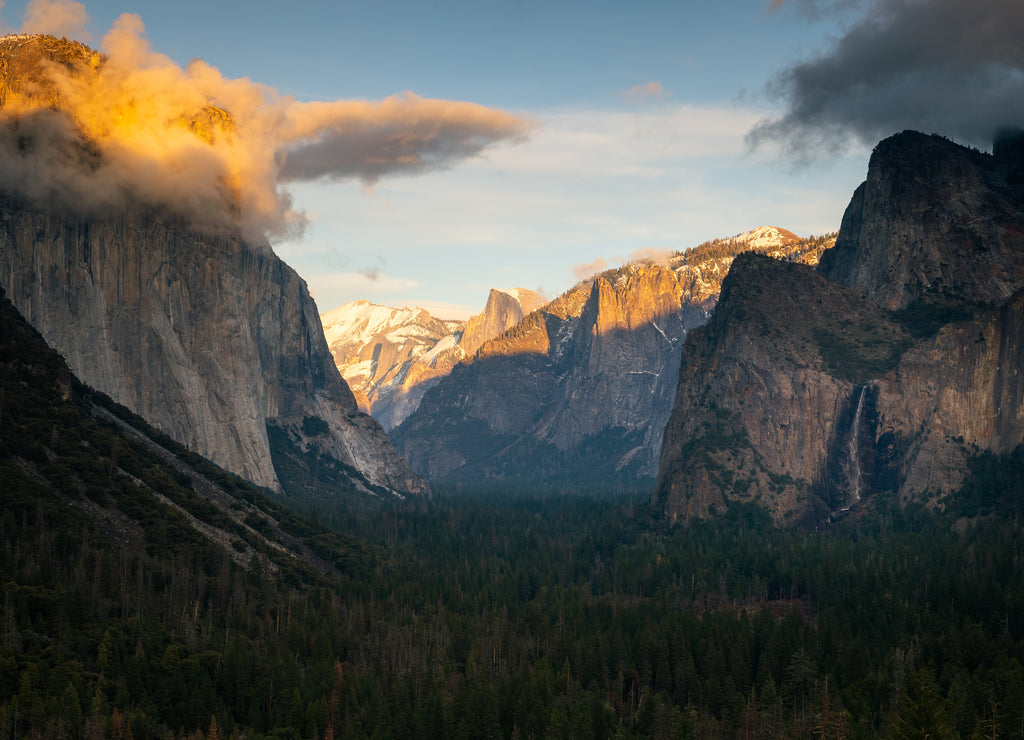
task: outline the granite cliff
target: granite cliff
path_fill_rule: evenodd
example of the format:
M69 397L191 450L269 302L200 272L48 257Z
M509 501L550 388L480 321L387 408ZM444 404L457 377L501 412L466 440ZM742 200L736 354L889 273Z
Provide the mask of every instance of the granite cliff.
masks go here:
M402 493L420 492L423 483L406 467L374 420L358 411L353 396L337 372L323 335L316 307L302 279L267 248L253 247L236 237L201 235L164 216L129 212L107 219L81 219L6 198L0 201L0 283L19 310L67 360L78 376L202 455L257 484L280 491L281 483L275 466L286 448L299 457L316 450L351 468L348 485L363 490L376 487Z
M328 351L316 307L300 277L272 253L268 242L247 239L221 222L204 225L175 211L172 203L159 207L138 202L131 191L119 193L119 208L96 209L85 203L70 204L60 191L39 190L17 175L0 183L0 284L16 307L81 378L203 456L263 487L292 494L349 490L405 494L425 491L425 486L397 454L377 422L359 412ZM0 39L1 102L20 108L2 111L0 139L22 141L16 151L3 151L5 169L21 174L54 157L64 158L69 179L83 168L93 175L102 171L103 157L45 84L47 63L65 64L84 76L103 64L102 57L73 42L25 36ZM60 125L59 141L42 136L37 125L27 134L26 120L38 114ZM212 117L197 114L196 120L183 122L201 145Z
M533 311L542 307L547 301L540 295L532 291L520 288L509 290L491 289L484 310L479 314L472 316L467 322L458 344L462 357L472 357L484 343L511 328Z
M852 197L834 248L823 253L817 272L753 257L738 258L726 283L714 319L686 342L675 406L666 430L657 488L659 505L673 522L718 514L734 502L753 502L767 509L778 524L815 523L864 506L877 493L890 491L901 501L945 505L970 476L970 459L980 452L1008 454L1024 441L1024 390L1019 379L1024 279L1024 195L1016 146L997 148L994 155L981 154L939 137L907 132L881 142L871 157L867 179Z
M658 486L665 511L673 521L723 514L731 501L755 502L767 509L778 523L795 523L806 515L823 517L858 500L862 495L855 476L843 476L852 443L857 450L863 441L847 439L862 396L863 383L891 367L910 340L909 334L880 307L848 288L830 282L806 265L788 264L762 255L739 255L723 284L719 304L709 324L692 332L683 348L678 390L665 435Z
M618 488L648 485L656 474L663 430L670 411L678 376L680 346L689 330L707 320L734 255L753 247L813 263L828 240L803 241L782 230L766 227L728 240L719 240L671 257L664 264L636 263L600 274L580 284L481 347L426 393L418 410L392 433L396 445L416 470L432 480L471 485L530 485L549 488L581 486Z

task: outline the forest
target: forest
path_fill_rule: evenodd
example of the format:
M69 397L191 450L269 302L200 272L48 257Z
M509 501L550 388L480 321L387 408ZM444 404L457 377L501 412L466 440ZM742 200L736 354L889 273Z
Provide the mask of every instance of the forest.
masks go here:
M283 580L240 568L223 552L199 543L169 551L121 550L89 531L55 531L42 507L5 508L2 524L3 641L0 653L0 730L4 737L744 737L1020 737L1024 731L1022 572L1024 533L1015 515L955 520L923 509L907 511L883 502L861 520L818 532L775 530L757 511L739 511L722 521L668 530L652 519L645 499L624 502L573 494L557 499L491 495L377 504L323 518L370 543L339 579Z
M529 491L435 491L431 498L342 497L278 501L175 444L73 378L59 358L0 314L0 738L643 738L1024 738L1024 453L977 456L968 483L945 508L902 504L883 491L847 518L812 529L778 529L755 507L736 506L718 520L672 528L645 493L611 496L571 490L543 497Z

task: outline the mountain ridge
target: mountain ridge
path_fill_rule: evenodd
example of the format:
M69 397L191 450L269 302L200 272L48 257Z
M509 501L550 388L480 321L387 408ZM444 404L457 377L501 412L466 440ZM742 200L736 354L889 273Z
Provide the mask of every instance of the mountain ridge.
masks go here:
M584 281L491 340L427 392L420 406L391 436L412 466L432 481L464 485L475 480L498 486L528 484L549 488L570 486L635 487L656 476L662 431L669 414L677 380L680 344L690 329L705 322L716 301L718 287L736 253L746 250L748 239L769 238L762 248L813 261L829 239L793 241L791 233L767 226L726 240L718 240L693 250L608 270Z

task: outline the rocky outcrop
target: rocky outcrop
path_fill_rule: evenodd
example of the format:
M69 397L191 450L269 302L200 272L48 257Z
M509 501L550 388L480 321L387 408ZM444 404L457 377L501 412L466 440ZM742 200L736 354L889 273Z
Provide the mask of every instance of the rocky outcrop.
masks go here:
M357 471L351 484L357 488L380 487L402 493L420 492L424 486L399 457L376 422L358 411L351 393L338 375L325 341L316 308L303 281L265 246L255 248L233 236L214 237L193 232L171 217L131 210L113 218L89 220L45 209L9 197L0 202L0 281L13 303L67 361L77 375L204 456L262 486L281 490L268 436L268 426L284 431L299 448L320 450Z
M1013 147L1004 148L999 158L960 146L940 137L905 131L880 143L873 152L866 181L857 189L846 212L835 247L823 256L819 268L828 279L866 293L870 298L887 309L905 308L915 301L931 302L952 300L992 306L1003 305L1024 281L1024 221L1021 203L1021 181L1014 175L1020 165Z
M392 433L396 444L415 469L434 480L467 484L610 487L648 486L656 474L664 427L670 412L678 378L680 349L688 330L706 322L730 263L748 245L745 239L717 241L672 257L664 264L636 263L601 274L581 284L486 344L427 393L419 409ZM794 257L814 252L819 242L784 242L758 229L749 238L767 237L764 249L780 250Z
M976 318L949 323L934 337L905 353L898 366L871 385L877 394L877 425L873 431L878 448L900 452L892 458L894 477L903 501L926 500L932 495L954 493L966 480L969 457L980 449L1006 455L1024 441L1024 292L1020 291L1001 308L981 312Z
M902 501L941 505L966 482L971 456L983 450L1005 455L1024 442L1024 384L1021 380L1024 294L1024 194L1019 146L997 146L998 156L981 154L940 138L908 132L879 143L871 159L867 180L854 194L834 248L822 254L817 274L750 256L735 261L712 322L691 336L684 351L676 402L666 433L658 481L659 505L672 521L714 516L736 502L753 502L768 510L776 523L819 522L863 505L880 491L892 491Z
M415 409L433 378L447 373L463 355L456 348L465 322L439 320L420 308L391 308L372 304L368 301L359 300L339 307L321 316L327 342L337 367L355 395L361 410L374 416L386 430L393 428Z

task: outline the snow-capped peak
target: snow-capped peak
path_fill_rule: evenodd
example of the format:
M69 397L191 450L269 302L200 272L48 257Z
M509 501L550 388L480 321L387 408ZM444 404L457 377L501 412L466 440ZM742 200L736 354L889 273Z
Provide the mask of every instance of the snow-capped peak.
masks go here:
M752 249L767 249L798 241L799 237L791 232L774 226L763 226L740 234L726 240L736 243L744 243Z

